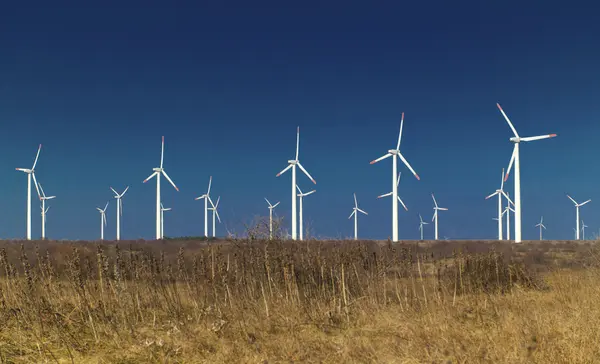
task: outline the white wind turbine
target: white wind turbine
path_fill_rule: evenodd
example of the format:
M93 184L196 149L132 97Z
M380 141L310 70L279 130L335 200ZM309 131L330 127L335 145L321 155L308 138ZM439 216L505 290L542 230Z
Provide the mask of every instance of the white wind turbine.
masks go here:
M268 203L269 207L269 239L271 240L273 237L273 209L281 203L279 202L278 202L274 205L271 204L268 199L265 198L265 201Z
M506 219L507 225L507 240L510 240L510 214L511 210L514 214L515 210L511 207L511 203L514 207L514 204L510 198L507 199L507 204L504 210L503 215L505 214L507 215ZM505 195L508 196L508 193Z
M580 207L592 201L590 199L580 204L578 203L572 198L568 195L566 196L575 204L576 210L576 240L580 240L580 234L579 236L580 229L580 225L579 227L580 222L579 215L579 207Z
M40 198L41 202L41 206L42 228L42 239L45 239L45 234L46 216L49 209L49 206L47 209L44 201L56 198L56 196L46 196L43 189L41 184L38 184L41 194Z
M312 191L306 193L302 193L302 192L298 186L296 186L298 190L299 194L297 195L299 199L299 227L300 229L299 240L303 241L303 198L316 192L316 190L312 190Z
M520 169L519 148L520 142L527 142L555 137L557 134L552 134L537 136L521 138L511 122L499 104L497 106L514 134L514 137L510 137L510 141L514 143L514 148L505 177L505 181L507 180L513 164L514 162L515 170L514 182L515 196L515 243L521 243L521 199L520 176Z
M16 168L17 171L21 171L27 174L27 213L26 232L26 236L27 240L31 240L31 179L33 179L38 196L39 198L40 194L35 176L35 168L38 160L42 145L40 143L35 160L31 169L21 168Z
M100 213L101 219L101 240L104 240L104 226L108 225L107 224L105 213L108 206L109 202L107 202L104 209L96 208Z
M370 162L371 165L389 157L393 157L392 176L392 234L393 242L398 242L398 200L397 187L398 183L396 179L397 171L397 157L400 159L419 181L419 177L400 151L400 147L402 134L404 114L402 112L399 135L396 149L388 150L388 152L383 156Z
M421 216L419 213L420 225L419 223L420 236L420 240L423 240L423 233L424 225L428 224L428 223L423 221Z
M161 198L160 181L161 173L169 181L176 191L179 191L178 187L174 183L163 168L164 150L164 137L163 135L161 146L161 154L160 167L156 168L153 168L153 173L147 178L142 182L145 183L152 178L156 177L157 184L156 203L156 240L160 240L162 235L161 234Z
M582 225L582 240L585 240L585 228L589 226L585 225L583 220L581 221Z
M354 199L355 205L353 209L353 211L350 215L348 219L352 218L353 215L354 217L354 240L358 240L358 225L357 220L358 212L368 215L368 213L359 208L358 207L357 202L356 195L354 192Z
M161 208L161 227L160 225L161 232L161 239L164 239L164 213L165 211L169 211L172 209L170 208L164 208L163 204L162 203L160 204Z
M449 209L438 207L438 206L434 196L433 193L431 195L435 205L434 207L434 211L435 211L433 216L432 221L435 221L435 240L438 240L438 211L446 211Z
M498 239L503 241L503 221L502 217L503 213L502 204L502 196L505 196L509 201L508 195L504 192L503 188L504 182L504 170L503 168L501 178L501 184L500 189L498 189L493 193L486 197L485 199L488 199L496 195L498 196L498 218L496 219L498 222Z
M316 182L307 171L300 163L299 158L299 126L297 129L297 136L296 155L294 160L288 160L288 166L276 175L278 177L284 173L291 168L292 170L292 221L292 240L297 240L297 219L296 200L297 196L296 189L297 186L296 181L296 166L298 166L307 177L316 185ZM302 228L300 234L300 240L302 240Z
M212 199L211 201L210 197L208 198L211 204L212 208L207 209L213 211L212 218L212 234L213 238L216 237L216 226L215 215L218 220L220 224L221 222L220 217L217 210L220 200L220 195L217 200L216 204L213 204Z
M396 193L397 201L399 201L405 210L408 211L407 207L406 206L397 193L397 191ZM391 192L377 196L378 199L389 196L393 195L394 192L393 191ZM396 184L396 191L400 181L401 175L401 171L398 175L397 181Z
M129 187L128 185L125 190L120 194L118 193L111 187L110 188L115 195L114 198L117 199L117 218L116 237L116 241L120 240L120 218L122 215L123 211L122 202L122 198L123 196L127 191ZM162 218L161 216L161 220L162 222Z
M204 236L208 238L208 210L209 212L208 206L208 202L210 198L209 195L211 187L212 181L212 176L210 176L209 181L208 190L207 188L207 193L200 196L194 199L197 200L204 199ZM212 200L211 203L212 205Z
M543 240L542 237L542 230L547 228L545 226L543 223L543 217L542 215L540 222L541 223L536 224L535 227L539 227L539 233L540 235L539 240Z

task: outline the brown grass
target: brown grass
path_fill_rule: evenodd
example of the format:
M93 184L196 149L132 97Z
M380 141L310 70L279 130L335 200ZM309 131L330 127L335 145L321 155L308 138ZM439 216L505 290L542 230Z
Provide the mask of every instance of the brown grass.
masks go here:
M0 242L0 362L147 363L249 362L253 363L298 362L489 362L590 363L600 359L600 311L598 307L600 267L592 246L567 242L529 243L517 246L498 242L456 242L391 244L370 242L313 242L295 243L234 241L210 244L191 241L170 241L153 243L129 242L107 244L38 242L28 248L20 242Z

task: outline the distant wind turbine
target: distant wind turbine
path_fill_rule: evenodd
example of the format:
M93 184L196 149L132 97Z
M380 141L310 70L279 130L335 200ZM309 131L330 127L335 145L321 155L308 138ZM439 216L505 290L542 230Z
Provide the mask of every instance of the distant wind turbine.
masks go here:
M510 198L507 199L507 204L504 210L503 215L505 214L507 215L506 219L507 225L507 240L510 240L510 214L511 210L514 214L515 210L511 207L511 203L514 207L514 204ZM508 197L508 192L507 195Z
M273 209L281 203L279 202L275 203L275 205L272 205L269 201L269 200L265 198L265 201L268 203L269 207L269 239L272 240L273 236Z
M355 205L352 212L349 217L348 219L352 218L354 215L354 240L358 240L358 224L357 220L358 212L368 215L368 213L359 208L358 207L356 195L354 192L354 199Z
M509 201L508 195L504 192L503 188L504 182L504 169L502 169L501 184L500 189L498 189L493 193L486 197L485 199L488 199L496 195L498 196L498 218L496 219L498 222L498 239L503 241L503 221L502 217L503 213L502 204L502 196L505 196Z
M585 240L585 228L589 226L585 225L583 220L581 221L582 225L582 240Z
M212 217L212 234L213 238L216 237L216 226L215 215L218 220L221 224L221 220L217 210L219 203L220 199L220 195L217 200L216 204L213 204L213 203L209 196L209 200L210 202L212 207L208 209L212 211L213 212Z
M313 190L309 192L305 193L302 192L298 186L296 186L298 190L299 194L298 193L299 203L299 226L300 230L299 239L301 242L303 239L303 198L316 192L316 190Z
M208 235L208 210L209 212L208 206L208 202L210 198L209 196L212 182L212 175L211 177L210 175L208 188L206 194L204 194L200 196L195 198L195 200L205 199L204 200L204 227L205 227L204 235L207 239Z
M115 195L114 198L117 199L117 218L116 223L117 221L116 232L116 241L120 240L120 218L122 215L123 211L122 202L122 198L127 191L129 187L128 185L125 190L120 194L118 193L111 187L110 188ZM162 222L162 218L161 216L161 220ZM162 212L161 215L162 217Z
M49 209L45 207L45 201L48 200L56 198L56 196L46 196L43 189L41 184L38 184L39 188L41 192L40 201L41 199L41 207L42 227L42 239L45 239L45 234L46 216Z
M539 230L540 236L539 240L543 240L542 237L542 230L547 228L545 226L543 223L543 217L542 215L540 222L541 223L536 224L535 227L539 227Z
M108 206L109 202L107 202L104 209L96 208L100 213L101 219L101 240L104 240L104 226L108 225L107 224L105 213Z
M27 209L26 232L26 236L27 240L31 240L31 179L33 178L34 183L37 191L38 197L40 196L40 192L38 186L35 176L35 168L38 160L42 145L40 143L35 160L31 169L21 168L16 168L17 171L21 171L27 174Z
M515 137L510 137L510 141L514 143L514 148L505 177L505 181L507 180L513 164L514 162L515 168L514 184L515 194L515 243L521 243L521 206L520 167L519 148L520 142L527 142L555 137L557 134L552 134L537 136L521 138L511 122L499 104L497 103L498 108L507 122Z
M419 213L420 225L419 223L420 236L420 240L423 240L423 233L424 225L429 224L429 223L423 221L421 216Z
M579 232L580 230L580 226L579 211L579 207L580 207L592 201L589 199L586 201L580 204L576 202L573 198L568 195L566 196L575 204L576 210L576 240L580 240Z
M398 242L398 196L397 191L398 181L396 180L397 170L397 157L400 159L419 181L420 179L418 175L405 158L400 151L400 147L403 127L404 113L402 113L400 128L396 149L390 150L383 156L370 162L370 164L374 164L389 157L393 157L392 172L392 238L393 242Z
M296 155L294 160L288 160L288 166L276 175L278 177L284 173L291 168L292 170L292 231L292 240L297 240L297 219L296 200L297 196L296 189L297 185L296 178L296 166L298 166L307 177L315 184L317 183L311 176L305 168L300 164L299 157L299 126L297 129L297 134ZM300 240L302 240L302 229L300 229ZM300 220L302 215L300 212Z
M164 213L165 211L169 211L172 209L170 208L164 208L163 204L162 203L160 204L161 208L161 239L165 240L164 239Z
M164 137L163 135L161 146L161 154L160 167L156 168L153 168L153 173L147 178L142 182L145 183L152 178L156 177L157 184L156 203L156 240L160 240L162 238L161 229L161 198L160 181L161 173L166 178L175 189L177 191L179 191L178 187L174 183L163 168L164 150Z
M433 193L431 195L435 205L434 207L434 211L435 211L433 216L432 221L435 221L435 240L438 240L438 211L446 211L449 209L438 207L438 206L434 196Z

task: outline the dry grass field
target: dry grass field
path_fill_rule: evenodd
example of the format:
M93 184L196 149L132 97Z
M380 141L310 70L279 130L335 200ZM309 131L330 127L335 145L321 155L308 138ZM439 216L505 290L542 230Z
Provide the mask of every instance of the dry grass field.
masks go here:
M297 362L341 363L600 363L600 257L593 244L570 242L528 242L518 245L501 242L468 241L406 242L392 245L386 242L321 241L293 242L167 240L162 242L135 241L115 243L79 242L0 242L0 363L284 363Z

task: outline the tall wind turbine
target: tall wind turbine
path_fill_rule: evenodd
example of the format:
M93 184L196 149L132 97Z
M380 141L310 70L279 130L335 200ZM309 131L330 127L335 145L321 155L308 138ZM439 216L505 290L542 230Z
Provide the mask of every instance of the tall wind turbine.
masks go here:
M299 194L297 195L299 199L299 227L300 229L299 240L303 241L303 198L316 192L316 190L312 190L312 191L306 193L302 193L302 192L298 186L296 186L298 190Z
M389 157L392 157L392 196L392 234L393 242L398 242L398 202L397 187L398 183L396 179L397 171L397 157L400 159L419 181L419 177L400 151L400 147L403 127L404 113L402 113L400 128L396 149L388 150L388 152L383 156L370 162L371 165Z
M194 199L197 200L204 199L204 227L205 227L204 231L204 235L207 239L208 235L208 202L210 198L209 195L211 187L212 181L212 176L210 176L209 181L208 190L207 188L207 193L200 196ZM212 200L211 203L212 205Z
M291 187L292 191L292 240L297 240L297 218L296 201L297 197L296 188L297 187L296 180L296 166L298 166L307 177L315 184L317 183L311 176L305 168L300 164L299 157L299 126L297 129L297 134L296 155L294 160L288 160L288 166L276 175L278 177L284 173L291 168L292 170L292 183ZM300 234L300 240L302 240L302 228Z
M162 235L161 234L161 198L160 181L161 173L169 181L176 191L180 191L163 168L164 150L164 137L163 135L161 146L161 154L160 167L156 168L153 168L153 173L147 178L142 182L145 183L152 178L156 177L157 184L156 205L156 240L160 240Z
M46 215L49 209L45 207L45 201L48 200L56 198L56 196L46 196L43 189L41 184L38 184L39 188L41 192L40 201L41 199L41 207L42 227L42 234L41 238L45 240L45 231L46 219Z
M271 204L268 199L265 198L265 201L268 203L269 207L269 239L272 240L273 236L273 209L277 206L278 206L280 202L278 202L274 205Z
M114 198L117 199L117 215L116 240L120 240L120 218L122 215L123 211L122 202L122 198L123 196L127 191L129 187L128 185L125 190L120 194L118 193L111 187L110 188L115 195ZM161 220L162 222L162 217Z
M101 219L101 240L104 240L104 226L108 225L107 224L105 213L108 206L109 202L107 202L104 209L96 208L100 213Z
M547 228L545 226L543 223L543 217L542 215L540 222L541 223L536 224L535 227L539 227L539 232L540 236L539 240L543 240L542 237L542 230Z
M435 221L435 240L438 240L438 211L446 211L449 209L438 207L438 206L434 196L433 193L431 194L435 205L434 207L434 211L435 211L433 216L432 221Z
M401 204L406 211L408 211L407 207L406 206L397 193L396 192L397 199ZM393 195L394 192L393 191L391 192L377 196L378 199L389 196ZM396 190L398 186L400 181L401 175L401 171L398 175L397 181L396 184Z
M42 145L40 143L35 160L31 169L21 168L16 168L17 171L21 171L27 174L27 213L26 232L26 236L27 240L31 240L31 179L33 179L38 196L39 198L40 194L35 176L35 168L38 160Z
M519 148L520 142L527 142L555 137L557 134L552 134L537 136L521 138L511 122L499 104L496 104L515 136L510 138L510 141L514 143L514 148L505 177L505 181L507 180L513 164L514 162L515 170L514 182L515 198L515 243L521 243L521 198L520 175L520 169Z
M428 224L428 223L423 221L421 216L419 213L420 225L419 223L420 236L420 240L423 240L423 233L424 225Z
M590 199L580 204L578 203L572 198L568 195L566 196L575 204L576 210L576 240L580 240L580 234L579 236L580 229L579 208L580 207L592 201Z
M585 240L585 228L589 226L585 225L583 220L581 221L582 225L582 240Z
M172 209L170 208L164 208L163 204L162 203L160 204L161 208L161 239L164 239L164 213L165 211L169 211Z
M358 225L357 220L358 212L368 215L368 213L359 208L358 207L357 202L356 195L354 192L354 199L355 205L351 214L348 219L352 218L353 215L354 217L354 240L358 240Z
M208 209L213 212L212 217L212 234L213 238L216 237L216 226L215 215L218 220L220 224L221 222L220 217L217 210L219 203L220 199L220 195L217 200L216 204L213 204L213 203L209 196L209 200L210 202L212 207Z
M509 201L508 195L504 192L503 188L504 182L504 169L502 169L501 182L500 190L499 188L493 193L486 197L485 199L488 199L496 195L498 196L498 218L496 219L498 222L498 239L503 241L503 221L502 217L503 213L502 204L502 196L505 196Z

